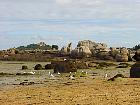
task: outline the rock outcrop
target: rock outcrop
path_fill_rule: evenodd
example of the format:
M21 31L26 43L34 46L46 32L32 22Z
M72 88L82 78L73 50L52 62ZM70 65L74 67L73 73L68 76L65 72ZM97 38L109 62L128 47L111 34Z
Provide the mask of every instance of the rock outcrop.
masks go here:
M97 46L97 43L94 42L89 40L82 40L84 41L79 41L77 47L85 46L89 48L91 50L95 49L95 46Z
M85 40L83 41L79 41L77 46L71 53L71 57L74 57L72 58L77 57L87 57L96 56L97 52L99 54L101 52L108 52L107 45L102 43L96 43L89 40Z
M138 49L133 57L136 61L140 61L140 49Z
M75 49L71 51L71 57L74 58L80 58L87 57L91 57L92 54L89 48L90 47L84 46L79 46L81 47L76 47Z
M127 48L110 48L110 53L109 51L110 54L116 61L121 62L127 62L128 60L128 58L129 52Z
M62 47L61 52L64 53L69 53L67 54L71 53L72 49L72 43L69 43L66 47Z
M96 43L89 40L85 40L83 41L79 41L77 47L73 50L72 50L70 54L72 58L77 58L90 57L92 56L98 58L98 59L107 60L115 60L119 62L127 62L129 57L129 52L127 48L111 48L109 49L105 43Z

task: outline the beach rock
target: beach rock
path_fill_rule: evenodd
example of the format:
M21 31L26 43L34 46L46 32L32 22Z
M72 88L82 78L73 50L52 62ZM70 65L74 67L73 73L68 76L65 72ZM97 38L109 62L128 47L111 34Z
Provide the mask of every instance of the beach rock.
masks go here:
M136 61L140 61L140 49L138 49L133 57Z
M130 78L140 78L140 62L137 62L131 67L130 72Z
M53 62L54 66L55 64L54 69L54 73L59 73L57 72L63 73L76 72L77 72L77 70L75 66L74 62L68 61L62 61L60 62Z
M113 61L113 57L111 56L109 56L111 55L107 52L102 51L98 53L97 52L96 57L102 60L109 60Z
M121 74L118 74L113 77L107 80L110 81L115 81L115 79L121 77L121 78L125 78L125 76Z
M62 47L61 52L64 53L70 53L72 50L72 43L69 43L66 47Z
M98 67L98 64L93 62L90 62L88 65L88 67Z
M54 69L54 65L52 64L49 64L45 65L45 67L46 70L50 69Z
M81 47L77 47L72 51L71 52L71 57L74 58L80 58L87 57L91 57L92 54L89 48L90 47L84 46L79 46Z
M79 62L75 62L75 64L74 64L77 69L88 69L88 64L87 63L82 61L77 61Z
M117 62L127 62L128 60L128 55L122 54L117 54L115 58Z
M22 70L27 70L28 68L28 66L24 65L22 66Z
M84 41L79 41L77 47L85 46L89 48L90 50L95 49L94 47L98 45L94 42L89 40L82 40Z
M120 51L120 53L124 55L128 55L129 53L128 49L126 48L121 48Z
M95 50L104 51L106 51L107 47L108 46L104 43L97 43L95 47Z
M34 68L34 70L42 70L43 68L41 64L37 64Z
M130 64L126 63L121 63L116 67L119 68L127 68L131 66Z
M109 52L111 56L115 58L117 54L120 54L120 50L114 47L111 47Z

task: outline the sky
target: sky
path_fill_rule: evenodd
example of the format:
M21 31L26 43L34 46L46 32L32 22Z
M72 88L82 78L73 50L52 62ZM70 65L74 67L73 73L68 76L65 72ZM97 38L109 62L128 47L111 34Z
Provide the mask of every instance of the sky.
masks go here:
M0 49L5 49L15 47L32 43L37 43L43 41L48 44L53 45L51 44L56 44L61 47L67 45L67 43L72 42L74 47L75 47L78 41L83 40L90 40L96 42L106 43L110 48L110 46L115 47L132 47L139 43L140 37L140 0L0 0Z

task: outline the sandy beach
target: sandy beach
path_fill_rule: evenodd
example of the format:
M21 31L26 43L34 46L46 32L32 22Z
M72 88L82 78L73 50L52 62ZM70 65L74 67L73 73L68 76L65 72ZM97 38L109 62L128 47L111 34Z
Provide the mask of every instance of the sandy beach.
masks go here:
M67 73L59 75L58 74L54 74L55 78L52 78L48 77L48 71L39 70L41 71L34 71L38 74L36 75L23 76L11 75L1 76L0 79L0 105L139 105L140 103L140 89L139 85L140 83L140 79L138 78L128 78L129 76L129 69L131 68L125 68L113 70L110 68L102 70L85 70L89 74L85 77L75 77L74 80L69 79L68 75L70 75ZM5 72L9 73L24 72L20 68L22 64L20 63L16 63L2 62L1 66L0 67L1 72L7 71ZM112 77L116 74L117 74L120 73L126 76L126 78L118 78L114 80L116 81L107 81L108 79ZM35 63L23 62L22 63L30 65L31 68ZM104 77L105 73L109 73L107 78ZM9 67L14 67L8 70ZM31 72L31 69L27 70ZM81 70L77 71L81 73ZM17 68L16 70L13 68Z

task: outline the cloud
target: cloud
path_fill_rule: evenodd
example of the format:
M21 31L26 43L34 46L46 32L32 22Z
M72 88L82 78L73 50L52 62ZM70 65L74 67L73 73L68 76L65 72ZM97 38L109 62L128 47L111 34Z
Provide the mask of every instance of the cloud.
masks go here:
M44 40L49 43L56 43L60 45L64 44L70 41L74 42L78 40L89 39L97 41L109 43L109 45L117 45L113 43L117 43L119 47L121 45L125 46L129 45L125 43L126 40L128 43L131 38L131 46L134 46L134 44L138 43L139 36L140 30L139 32L140 23L139 18L140 20L140 4L139 0L0 0L0 33L1 43L7 43L4 45L0 44L0 48L6 48L10 45L9 42L14 44L14 46L19 44L25 44L39 40ZM119 43L121 39L124 43ZM5 37L9 37L6 39L1 39ZM36 38L31 39L34 35Z

